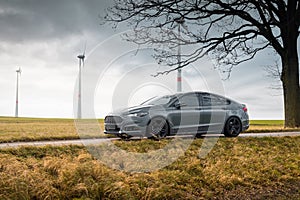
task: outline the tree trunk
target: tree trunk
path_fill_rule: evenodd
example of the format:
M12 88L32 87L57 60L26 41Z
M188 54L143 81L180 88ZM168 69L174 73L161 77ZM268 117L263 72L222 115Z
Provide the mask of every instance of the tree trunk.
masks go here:
M298 37L288 38L289 41L286 46L284 55L282 55L282 77L284 97L285 122L285 128L291 128L300 127L300 98L299 75L299 62L297 50L297 38ZM295 39L296 41L290 41Z

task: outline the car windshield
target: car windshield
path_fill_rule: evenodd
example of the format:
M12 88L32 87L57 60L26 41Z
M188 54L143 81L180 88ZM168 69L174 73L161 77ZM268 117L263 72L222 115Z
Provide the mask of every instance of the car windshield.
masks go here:
M173 98L174 100L174 96L168 95L160 97L155 97L151 98L148 100L142 103L141 105L162 105L170 103Z

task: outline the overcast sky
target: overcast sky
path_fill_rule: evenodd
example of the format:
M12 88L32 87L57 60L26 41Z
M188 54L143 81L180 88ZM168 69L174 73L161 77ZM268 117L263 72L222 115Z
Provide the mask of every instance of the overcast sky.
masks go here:
M76 88L78 73L78 62L77 55L83 52L85 44L87 57L83 74L83 82L85 91L83 95L83 101L93 108L96 116L103 118L109 111L119 107L134 105L154 95L173 93L176 89L176 71L166 76L152 77L154 73L168 68L157 65L151 56L151 49L142 49L137 54L135 45L122 41L119 32L131 30L124 25L116 31L107 26L101 26L99 16L110 3L110 0L48 0L29 0L25 1L15 0L0 0L0 92L0 116L14 116L16 92L16 70L19 66L23 69L20 79L19 116L24 117L45 117L70 118L74 117L73 105L76 101ZM281 91L270 89L277 81L267 77L263 66L273 65L276 59L272 51L268 50L261 53L252 60L237 67L233 71L229 80L224 81L216 80L217 72L206 72L207 69L213 70L213 61L203 60L183 70L184 90L202 90L220 93L247 105L251 119L283 119L283 105ZM85 100L84 98L95 98L92 100Z

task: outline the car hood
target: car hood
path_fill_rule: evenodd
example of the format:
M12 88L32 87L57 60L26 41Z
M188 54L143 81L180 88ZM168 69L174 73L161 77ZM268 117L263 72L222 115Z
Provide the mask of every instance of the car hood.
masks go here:
M133 107L117 109L110 113L108 114L111 115L126 115L130 113L134 113L140 111L148 111L150 109L156 109L154 110L161 108L162 106L161 104L160 106L154 105L140 105L136 106L133 106Z
M139 106L135 106L127 108L120 108L115 110L108 114L111 115L125 115L129 113L132 113L139 110L148 110L152 107L154 106L151 105L137 105Z

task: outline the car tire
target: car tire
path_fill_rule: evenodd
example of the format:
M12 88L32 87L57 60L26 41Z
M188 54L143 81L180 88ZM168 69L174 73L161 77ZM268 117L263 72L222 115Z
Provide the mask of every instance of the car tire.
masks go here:
M124 141L130 140L130 139L132 136L125 134L120 134L116 135L120 138L122 139L120 140L126 140Z
M147 127L147 131L146 136L149 138L158 139L165 138L169 133L169 127L168 123L165 118L161 117L156 117L152 119L151 119Z
M240 119L236 117L230 117L227 121L224 128L224 135L227 137L237 137L240 133L242 130L242 125Z

